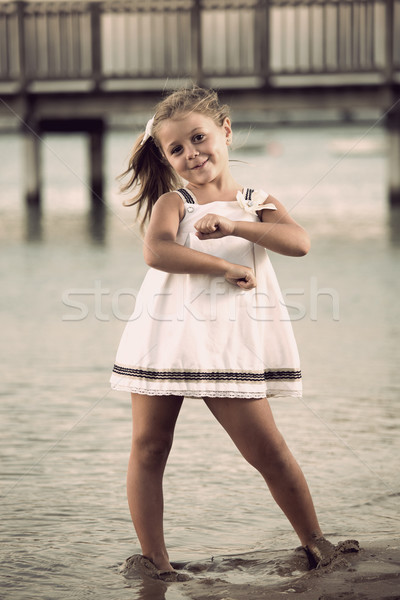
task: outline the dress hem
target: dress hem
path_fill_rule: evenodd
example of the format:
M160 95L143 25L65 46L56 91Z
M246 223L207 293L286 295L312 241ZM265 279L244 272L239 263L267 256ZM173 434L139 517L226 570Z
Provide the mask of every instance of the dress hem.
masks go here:
M152 390L130 386L112 385L111 388L115 391L121 391L152 396L152 395L163 396L182 396L186 398L204 398L208 397L217 398L235 398L256 399L278 397L295 397L302 398L302 390L287 390L279 389L267 391L265 393L257 392L221 391L216 391L206 390L202 391L196 390Z

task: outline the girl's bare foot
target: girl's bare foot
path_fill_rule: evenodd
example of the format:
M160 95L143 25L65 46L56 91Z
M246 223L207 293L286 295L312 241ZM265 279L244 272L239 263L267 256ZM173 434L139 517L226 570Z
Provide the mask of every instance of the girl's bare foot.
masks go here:
M355 540L347 540L344 542L339 542L336 546L322 536L323 537L316 537L308 544L304 548L307 554L311 568L318 568L329 565L330 563L342 553L355 552L359 552L359 543Z
M309 544L304 547L308 557L310 565L310 568L317 568L328 565L331 561L335 553L335 546L324 537L321 537L313 539Z
M171 567L171 569L158 569L156 565L148 558L139 554L136 554L126 559L121 569L121 571L124 575L129 577L130 573L135 573L139 572L140 574L148 577L166 582L188 581L190 577L183 573L179 573Z

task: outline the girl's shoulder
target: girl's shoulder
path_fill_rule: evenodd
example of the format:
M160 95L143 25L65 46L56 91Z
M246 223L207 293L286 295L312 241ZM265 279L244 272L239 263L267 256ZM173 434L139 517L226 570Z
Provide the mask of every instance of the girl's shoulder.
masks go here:
M181 198L179 194L174 191L170 191L161 195L157 200L154 206L154 210L158 212L169 211L167 212L175 211L179 212L180 218L182 218L184 211L184 206Z
M182 200L180 195L177 190L173 190L165 193L160 196L157 200L156 204L163 205L171 205L169 206L182 204Z

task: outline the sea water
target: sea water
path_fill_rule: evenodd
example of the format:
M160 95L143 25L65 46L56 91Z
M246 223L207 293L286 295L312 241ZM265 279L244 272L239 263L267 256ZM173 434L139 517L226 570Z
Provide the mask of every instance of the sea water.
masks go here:
M146 269L142 256L140 232L134 223L134 210L122 207L114 177L124 168L135 133L111 132L107 138L105 221L98 236L88 217L85 142L81 137L46 136L43 143L44 185L43 212L40 227L28 227L22 199L22 141L17 135L5 134L0 137L1 337L1 537L0 586L2 598L34 600L84 598L146 600L163 598L175 600L186 597L182 588L171 586L162 591L144 588L139 580L126 580L117 570L125 558L139 550L125 498L125 479L131 432L129 395L110 391L108 381L118 343ZM252 128L238 133L232 164L234 175L242 184L264 189L279 198L310 234L313 245L308 257L291 258L270 254L291 314L301 356L304 381L304 399L272 399L271 403L277 423L306 474L324 532L335 542L351 536L363 541L394 539L399 533L398 492L400 364L399 336L400 324L400 236L398 214L389 211L386 196L386 137L383 129L360 124L304 128ZM255 583L262 578L277 582L281 555L299 545L297 538L271 498L260 476L246 464L201 400L186 399L178 421L174 445L165 474L165 527L167 543L172 560L209 561L213 557L254 554L271 559L246 570L224 569L225 581Z

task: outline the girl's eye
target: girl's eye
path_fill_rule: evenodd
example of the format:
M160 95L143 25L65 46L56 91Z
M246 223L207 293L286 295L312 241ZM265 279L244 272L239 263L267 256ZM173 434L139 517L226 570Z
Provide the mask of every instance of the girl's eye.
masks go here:
M196 134L193 139L195 142L199 142L203 141L204 137L205 137L204 134Z
M177 146L173 148L171 152L172 156L173 154L177 154L181 151L182 147L181 146Z

